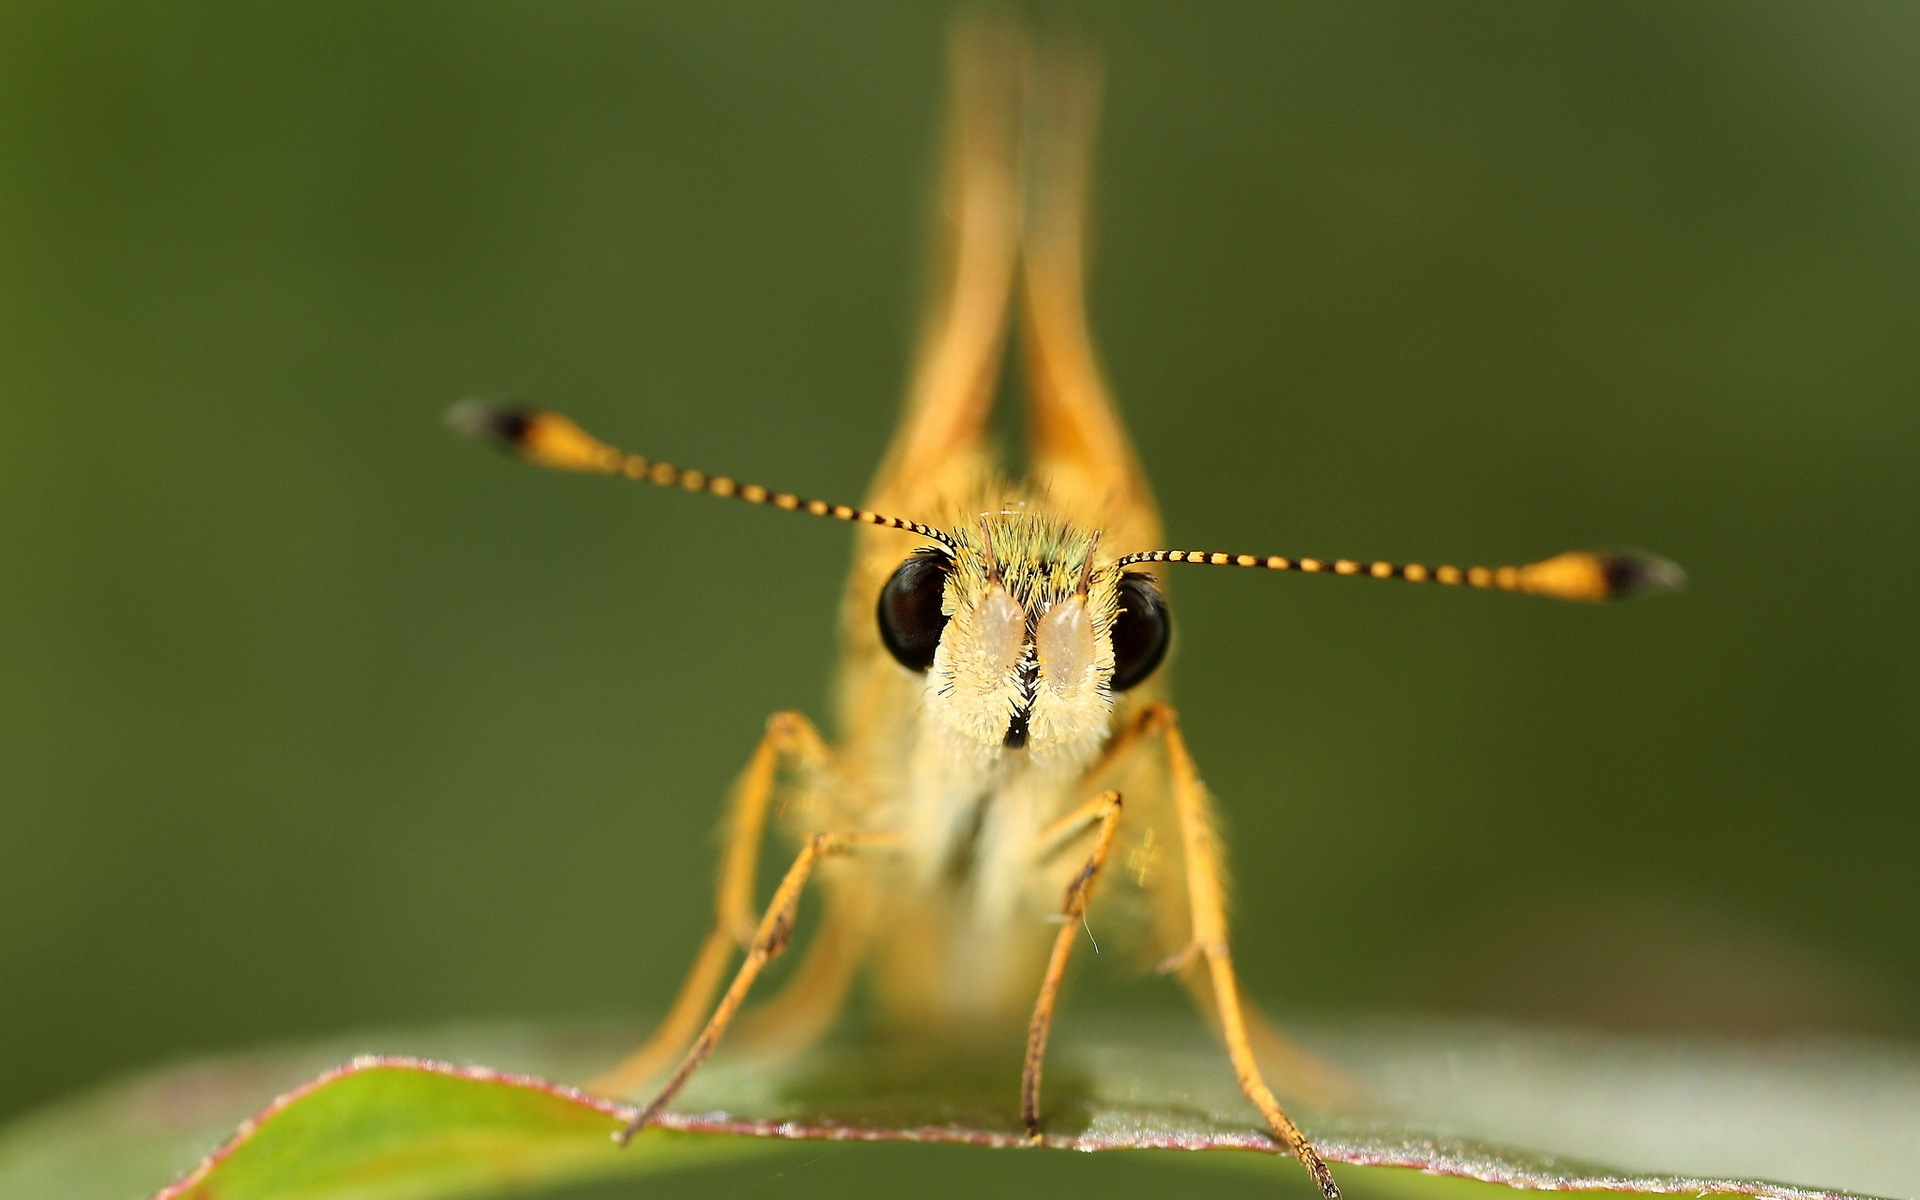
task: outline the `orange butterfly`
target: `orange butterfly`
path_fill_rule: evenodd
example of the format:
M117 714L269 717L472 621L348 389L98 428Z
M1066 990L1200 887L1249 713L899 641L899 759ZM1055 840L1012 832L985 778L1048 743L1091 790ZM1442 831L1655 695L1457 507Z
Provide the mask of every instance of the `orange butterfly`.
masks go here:
M590 1086L616 1097L654 1090L623 1141L660 1113L733 1025L763 967L788 947L798 902L810 883L825 892L823 920L786 988L741 1020L756 1044L801 1047L827 1032L863 966L882 1020L930 1036L1007 1036L1024 1023L1027 1049L1018 1102L1026 1131L1038 1137L1046 1044L1060 987L1095 886L1129 893L1112 907L1135 949L1180 980L1218 1028L1243 1091L1328 1197L1339 1195L1330 1172L1265 1083L1255 1045L1274 1063L1306 1064L1242 1002L1230 951L1220 837L1160 671L1172 630L1165 588L1146 563L1203 563L1500 589L1591 602L1678 586L1678 568L1643 554L1572 552L1525 566L1492 569L1163 550L1158 510L1092 350L1083 297L1083 232L1095 105L1095 74L1086 55L1067 46L1036 51L1009 24L975 20L956 37L942 212L941 273L898 432L863 508L817 501L647 459L602 443L559 414L473 402L456 406L451 420L542 466L607 474L863 524L843 611L837 740L830 742L799 712L776 713L732 796L713 927L667 1018L642 1048ZM1010 326L1021 339L1029 452L1023 479L998 473L986 437ZM756 903L753 880L772 811L798 852L768 903ZM1132 870L1109 869L1118 845Z

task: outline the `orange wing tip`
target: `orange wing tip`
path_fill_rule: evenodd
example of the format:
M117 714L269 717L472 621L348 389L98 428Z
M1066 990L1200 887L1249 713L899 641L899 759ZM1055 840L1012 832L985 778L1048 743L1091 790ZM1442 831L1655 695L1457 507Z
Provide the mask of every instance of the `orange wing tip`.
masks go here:
M492 443L529 462L547 468L598 473L618 473L624 456L614 448L598 441L567 417L511 402L479 398L463 400L450 407L445 417L446 426L458 433Z
M1603 602L1684 589L1686 574L1677 564L1657 556L1627 549L1599 552L1574 551L1519 568L1516 590L1536 595L1578 602Z

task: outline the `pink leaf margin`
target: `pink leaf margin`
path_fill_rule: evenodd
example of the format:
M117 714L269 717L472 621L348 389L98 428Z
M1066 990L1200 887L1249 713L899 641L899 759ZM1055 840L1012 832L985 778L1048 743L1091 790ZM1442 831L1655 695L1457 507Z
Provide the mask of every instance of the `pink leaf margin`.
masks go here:
M1760 1200L1861 1200L1856 1194L1755 1181L1674 1176L1553 1173L1443 1139L1369 1139L1357 1136L1329 1138L1316 1143L1327 1162L1359 1167L1393 1167L1535 1191L1624 1193L1646 1195L1745 1196ZM408 1056L367 1055L354 1058L275 1098L190 1171L152 1196L152 1200L184 1200L288 1107L346 1078L373 1071L409 1071L540 1093L604 1115L622 1125L639 1113L637 1108L537 1076ZM725 1113L685 1114L668 1112L656 1119L657 1127L681 1133L802 1141L881 1142L923 1142L999 1148L1026 1148L1034 1145L1022 1134L946 1125L894 1128L799 1121L738 1119ZM1151 1134L1093 1132L1045 1135L1040 1144L1048 1148L1089 1152L1132 1149L1285 1153L1275 1141L1258 1133Z

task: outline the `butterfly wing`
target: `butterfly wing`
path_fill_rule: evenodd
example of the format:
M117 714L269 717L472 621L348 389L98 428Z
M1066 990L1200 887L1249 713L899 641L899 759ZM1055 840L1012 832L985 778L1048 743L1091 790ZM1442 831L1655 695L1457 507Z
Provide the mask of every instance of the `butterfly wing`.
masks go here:
M994 474L988 426L1001 378L1019 251L1022 214L1021 97L1030 55L1023 27L1005 14L975 12L959 21L949 47L949 104L942 173L935 212L932 284L900 425L867 496L869 509L946 527L977 507ZM860 531L842 615L844 661L840 692L840 726L854 761L866 761L865 774L882 778L898 765L887 761L911 741L907 722L917 682L904 678L878 638L873 606L891 573L926 539L871 526Z
M1007 19L977 15L958 26L951 47L951 101L936 221L935 275L901 424L870 492L870 507L935 522L952 517L944 508L977 490L989 466L986 431L1000 377L1020 233L1022 174L1019 151L1020 96L1027 55L1022 31Z
M1103 548L1109 555L1160 544L1159 518L1152 494L1096 356L1088 324L1085 291L1089 198L1100 81L1095 54L1077 39L1062 36L1041 47L1027 110L1028 190L1023 233L1021 335L1026 378L1029 475L1054 509L1077 524L1103 530Z

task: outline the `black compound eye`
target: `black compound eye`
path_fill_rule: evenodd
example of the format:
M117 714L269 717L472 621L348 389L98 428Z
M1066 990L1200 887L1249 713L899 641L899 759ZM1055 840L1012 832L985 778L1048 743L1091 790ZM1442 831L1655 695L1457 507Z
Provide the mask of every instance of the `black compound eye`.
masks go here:
M1141 571L1123 574L1118 584L1118 609L1111 631L1114 659L1110 688L1117 692L1130 689L1148 678L1165 658L1171 635L1171 619L1165 600L1152 576Z
M924 672L930 668L948 617L942 611L945 583L955 564L945 552L925 551L910 557L894 572L880 594L877 615L882 642L897 661L909 669Z

